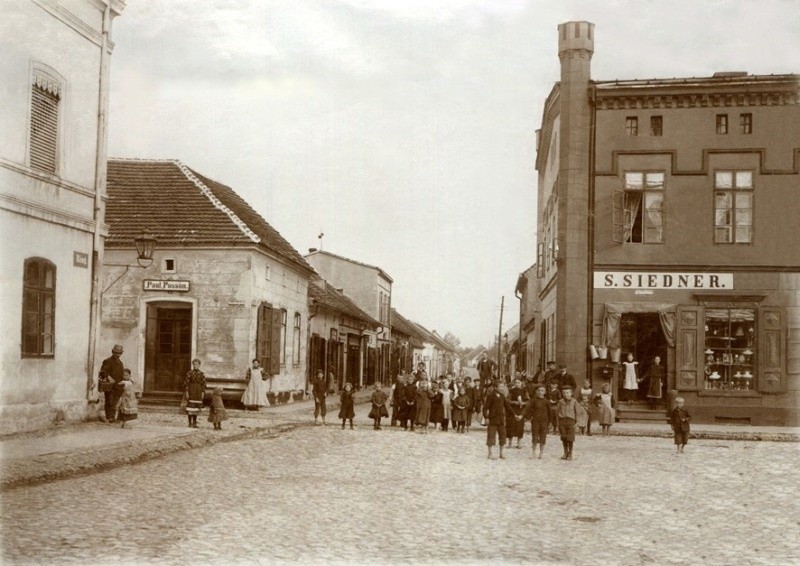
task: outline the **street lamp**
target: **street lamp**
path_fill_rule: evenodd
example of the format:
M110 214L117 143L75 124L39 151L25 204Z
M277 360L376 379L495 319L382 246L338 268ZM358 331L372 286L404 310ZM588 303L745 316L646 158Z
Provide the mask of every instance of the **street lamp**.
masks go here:
M140 267L149 267L153 260L153 255L157 241L153 234L148 231L145 231L135 238L134 241L137 252L137 262Z

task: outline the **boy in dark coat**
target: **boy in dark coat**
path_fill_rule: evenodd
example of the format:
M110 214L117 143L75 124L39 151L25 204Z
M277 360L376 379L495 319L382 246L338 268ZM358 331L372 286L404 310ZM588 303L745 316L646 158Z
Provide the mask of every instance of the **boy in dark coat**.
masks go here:
M466 431L469 432L473 419L473 415L481 412L481 398L479 389L469 377L465 379L465 390L466 394L469 399L470 407L467 412L466 425Z
M415 376L411 374L407 377L408 381L403 388L400 408L398 410L398 418L404 430L407 430L409 421L411 425L410 431L415 431L416 401L417 389L413 382Z
M486 391L483 404L483 415L486 420L487 430L487 436L488 458L493 459L492 449L495 443L496 436L499 441L499 458L504 459L503 450L506 440L506 411L513 413L513 409L508 400L499 389L500 381L500 377L495 377ZM521 420L521 416L516 418Z
M670 417L670 423L674 433L674 442L676 446L676 453L683 453L685 445L687 444L690 430L690 416L688 412L684 407L684 399L678 396L675 400L676 406L672 411Z
M559 430L564 450L564 454L561 459L566 460L572 460L572 454L575 437L575 427L578 416L578 403L572 396L573 388L566 384L562 389L562 398L558 403L558 422Z
M541 459L544 446L545 445L550 421L550 402L545 396L546 390L544 384L538 384L534 395L527 404L523 412L523 422L531 418L532 444L532 458L537 457L536 447L539 446L538 459Z
M558 433L558 414L557 409L558 403L562 396L560 391L559 391L557 379L551 379L546 396L549 402L550 416L550 425L552 429L552 433L554 434Z

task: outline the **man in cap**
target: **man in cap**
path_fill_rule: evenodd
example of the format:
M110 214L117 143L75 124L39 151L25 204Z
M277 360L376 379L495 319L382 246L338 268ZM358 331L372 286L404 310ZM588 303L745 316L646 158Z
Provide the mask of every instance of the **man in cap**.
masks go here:
M559 371L557 377L559 385L559 388L563 388L568 385L572 390L575 390L577 385L575 379L572 375L567 372L566 364L561 363L559 366Z
M501 381L500 377L496 377L490 383L485 395L483 403L483 415L486 421L487 429L487 436L488 458L493 460L493 455L492 450L495 443L495 437L499 442L499 458L504 459L503 450L506 440L506 412L513 415L513 408L507 398L502 393L499 388ZM522 416L515 416L516 420L521 420Z
M123 346L117 343L113 346L111 356L103 361L99 373L100 387L104 394L104 401L105 419L109 422L115 422L116 418L116 405L125 387L121 383L123 378L124 366L120 358L123 352Z

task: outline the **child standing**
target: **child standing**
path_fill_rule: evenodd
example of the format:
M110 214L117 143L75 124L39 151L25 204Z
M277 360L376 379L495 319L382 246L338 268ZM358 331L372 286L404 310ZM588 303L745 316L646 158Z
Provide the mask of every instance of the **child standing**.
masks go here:
M536 388L534 395L527 404L523 412L523 421L531 418L532 444L532 458L537 457L536 447L539 446L538 459L541 459L544 446L545 445L550 421L550 401L545 397L546 389L544 383L539 383Z
M444 432L448 431L450 421L452 418L452 390L450 389L450 385L447 379L442 380L440 389L442 394L442 410L441 427Z
M348 381L345 385L340 397L340 404L339 417L342 421L341 429L345 430L345 422L349 419L351 431L354 427L353 424L353 420L355 416L354 411L354 395L352 391L352 384Z
M610 426L615 422L615 401L611 391L610 384L606 383L602 387L602 393L598 394L596 399L600 410L600 422L602 434L604 436L608 436L610 432Z
M466 392L465 386L461 385L458 389L457 396L454 398L452 406L452 418L456 425L456 431L459 433L464 433L468 415L471 411L470 399Z
M222 397L223 389L220 387L216 387L212 393L211 406L208 421L212 423L215 430L223 430L221 425L222 421L227 420L227 416Z
M206 382L204 374L200 369L201 364L201 360L195 358L192 362L193 369L188 372L184 382L184 393L187 405L186 410L188 417L189 427L194 428L198 428L197 421L197 417L203 405L203 399L206 387Z
M388 417L389 415L385 404L387 400L387 395L382 389L380 382L376 382L374 386L374 391L371 398L372 406L368 417L374 420L374 430L381 430L380 422L382 417Z
M549 402L550 414L550 425L552 430L552 434L558 433L558 410L557 412L558 403L562 396L558 388L558 381L555 379L551 379L546 396Z
M444 412L443 403L443 399L444 395L439 383L435 380L430 383L430 392L431 400L429 420L434 426L434 430L438 430L441 424L444 430L443 419Z
M591 437L591 408L592 390L590 380L585 380L583 386L580 390L578 400L579 408L577 424L580 435L586 434Z
M416 412L415 421L417 426L422 427L422 432L427 435L428 432L428 425L430 420L431 408L431 402L433 394L428 388L428 382L425 380L420 381L416 396L416 404L415 402Z
M690 428L689 422L691 417L688 412L684 407L684 399L678 396L675 400L676 407L672 410L670 417L670 421L674 434L674 442L676 446L676 453L683 453L685 445L688 443Z
M625 369L625 373L623 386L623 390L626 392L628 404L631 404L638 392L642 379L638 378L637 373L637 368L638 362L634 361L634 357L632 353L628 353L627 357L627 361L621 363Z
M561 459L566 460L573 460L572 454L575 437L575 425L577 420L578 404L576 400L572 397L573 389L569 384L562 387L562 398L558 403L558 422L559 430L564 450L564 454Z
M120 384L123 388L120 398L117 404L118 418L121 422L121 427L125 429L126 422L137 419L138 415L138 403L134 389L134 386L131 377L131 373L129 369L123 369L123 377Z

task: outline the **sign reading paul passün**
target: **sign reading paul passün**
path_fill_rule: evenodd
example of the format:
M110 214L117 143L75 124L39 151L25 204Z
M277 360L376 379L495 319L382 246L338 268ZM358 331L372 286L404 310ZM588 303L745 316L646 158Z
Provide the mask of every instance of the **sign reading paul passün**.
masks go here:
M190 281L184 280L151 280L147 279L143 281L143 291L181 291L188 292L190 289Z
M659 290L688 289L729 290L734 288L733 273L656 272L616 271L595 271L594 276L594 289L650 289Z

